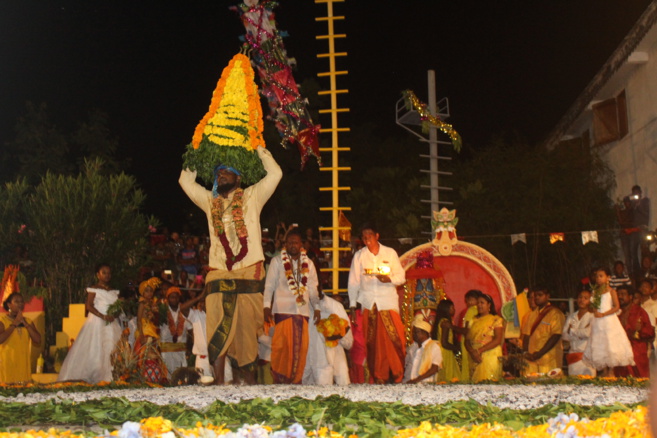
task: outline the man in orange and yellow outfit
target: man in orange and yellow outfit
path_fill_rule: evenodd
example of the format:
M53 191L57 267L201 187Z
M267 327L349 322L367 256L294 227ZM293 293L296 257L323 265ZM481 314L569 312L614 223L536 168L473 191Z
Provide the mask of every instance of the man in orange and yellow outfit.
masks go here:
M263 297L264 321L275 323L271 344L271 370L274 383L299 384L302 382L308 349L308 321L312 311L314 319L316 325L320 319L317 273L313 263L302 249L302 238L298 228L293 228L286 237L285 248L281 253L272 259L267 273Z
M379 243L379 234L371 225L362 227L361 238L366 246L354 254L349 276L348 287L352 325L356 323L355 317L357 304L361 305L363 312L363 331L366 343L366 359L370 377L375 383L401 382L404 376L404 368L406 352L406 345L404 335L404 327L399 312L399 300L396 287L405 283L405 274L395 250Z
M560 310L549 303L549 292L545 290L535 290L534 295L536 307L528 316L522 326L523 349L527 362L527 366L524 370L524 376L539 373L545 374L556 368L561 368L563 360L562 333L566 316Z

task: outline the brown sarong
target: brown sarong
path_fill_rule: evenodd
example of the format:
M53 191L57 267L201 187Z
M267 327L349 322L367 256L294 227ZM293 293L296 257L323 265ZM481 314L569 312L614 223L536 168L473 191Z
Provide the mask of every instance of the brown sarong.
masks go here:
M263 301L264 279L261 274L263 272L261 263L250 267L233 271L223 271L215 270L208 273L206 280L206 330L208 341L208 354L210 363L214 363L218 357L225 355L239 368L247 368L254 367L257 363L258 349L257 332L263 327Z

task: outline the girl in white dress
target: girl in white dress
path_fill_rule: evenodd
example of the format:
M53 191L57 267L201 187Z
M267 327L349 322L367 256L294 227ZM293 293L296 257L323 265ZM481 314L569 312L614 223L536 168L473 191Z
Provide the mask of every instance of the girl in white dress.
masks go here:
M591 311L594 317L591 323L591 333L589 342L584 353L583 360L599 371L598 375L605 377L614 377L613 368L617 366L634 365L633 351L628 337L617 316L620 306L617 296L616 291L609 286L610 270L601 268L595 271L596 288L593 295ZM600 297L595 299L596 295Z
M85 322L65 359L57 381L82 380L92 384L112 380L112 368L110 355L121 336L121 327L115 318L107 314L108 307L118 299L119 291L110 289L111 270L107 264L100 264L96 269L97 284L87 288L87 299L85 304L88 315Z

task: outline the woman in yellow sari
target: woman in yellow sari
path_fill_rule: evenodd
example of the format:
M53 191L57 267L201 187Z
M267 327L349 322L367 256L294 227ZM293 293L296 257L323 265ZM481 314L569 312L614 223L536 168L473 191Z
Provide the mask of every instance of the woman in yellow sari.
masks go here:
M502 376L502 363L500 359L502 356L502 345L504 333L504 322L502 318L496 314L494 302L490 295L484 294L478 300L477 304L478 314L473 321L466 338L466 347L471 359L472 378L472 382L476 383L483 380L500 380Z
M0 383L31 382L31 345L40 345L41 337L33 322L23 316L24 302L23 296L18 291L9 295L2 306L9 312L0 316Z
M453 302L449 299L445 299L440 301L437 307L436 324L436 335L435 339L439 341L443 360L442 365L436 378L436 382L449 382L456 378L460 380L461 374L460 367L455 354L460 351L460 345L454 341L453 320L455 313L455 307Z

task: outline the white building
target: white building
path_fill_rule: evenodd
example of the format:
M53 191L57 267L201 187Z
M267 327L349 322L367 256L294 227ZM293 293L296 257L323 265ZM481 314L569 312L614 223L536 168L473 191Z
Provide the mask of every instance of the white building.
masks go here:
M632 186L637 184L642 187L643 195L651 198L652 210L650 228L655 229L657 225L657 129L657 2L653 0L628 34L548 136L545 146L552 149L562 142L568 142L575 146L594 149L604 158L615 173L617 185L613 198L618 199L630 194Z

